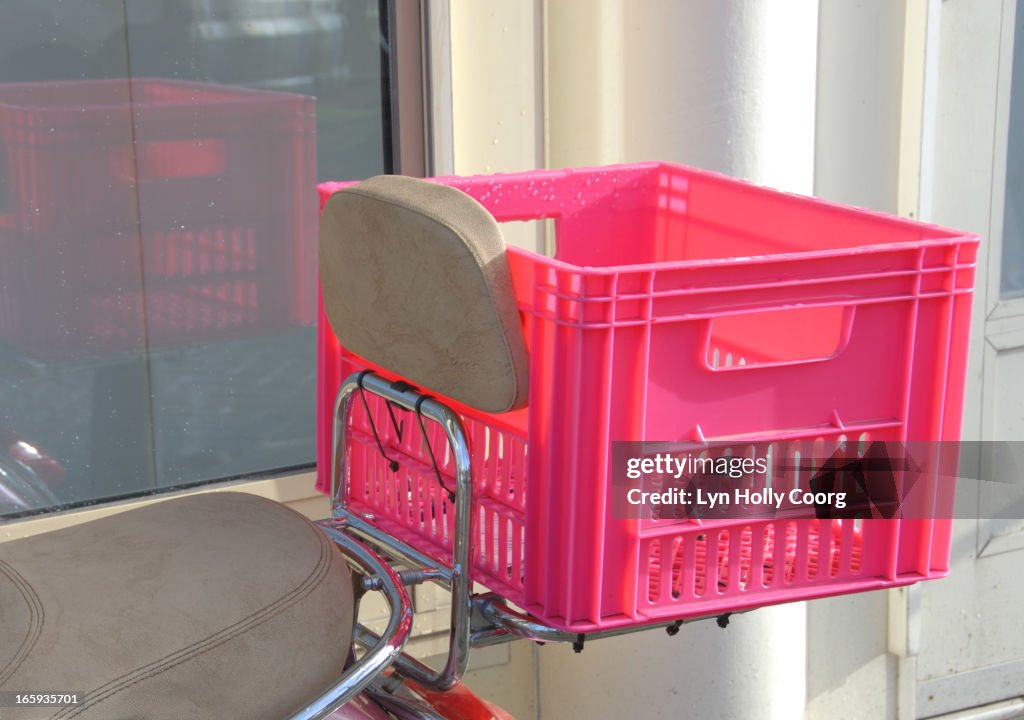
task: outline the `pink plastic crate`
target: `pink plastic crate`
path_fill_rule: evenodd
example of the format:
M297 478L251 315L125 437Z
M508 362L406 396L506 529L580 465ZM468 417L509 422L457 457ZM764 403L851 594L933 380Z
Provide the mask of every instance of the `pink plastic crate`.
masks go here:
M315 204L307 189L315 178L315 100L292 94L160 79L0 84L0 317L0 338L42 358L100 354L160 345L244 336L295 323L311 324L315 317Z
M618 518L611 508L610 444L615 440L769 442L775 458L807 455L824 443L839 441L959 439L977 238L963 233L753 186L723 176L675 165L651 163L482 177L436 179L471 194L501 222L554 218L556 258L510 247L509 256L530 356L530 403L528 409L502 415L483 414L452 403L465 417L474 459L475 578L553 626L577 631L734 611L774 603L895 586L947 573L951 520L643 520ZM378 453L361 403L354 403L346 494L355 509L373 513L377 524L440 559L450 558L452 512L416 431L396 439L382 402L370 402L382 439L402 468L392 474ZM340 379L367 364L341 348L321 313L319 329L319 488L329 487L331 414ZM451 487L453 467L441 435L433 429L430 441ZM952 496L937 497L934 518L951 518ZM343 184L321 184L321 204Z

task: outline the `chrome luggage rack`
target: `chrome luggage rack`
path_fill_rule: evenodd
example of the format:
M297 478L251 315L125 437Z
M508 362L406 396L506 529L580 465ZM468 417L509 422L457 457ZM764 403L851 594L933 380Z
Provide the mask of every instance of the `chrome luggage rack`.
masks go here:
M337 541L353 534L402 570L390 568L382 575L369 575L363 578L363 590L381 590L393 581L406 586L435 581L451 594L450 634L446 661L438 671L404 652L404 640L394 657L393 666L397 674L433 690L448 690L457 684L467 669L471 649L524 639L542 643L571 643L577 652L581 651L586 640L628 634L661 627L674 636L682 624L707 619L716 619L722 628L728 623L728 614L617 628L583 634L564 631L548 626L513 608L501 597L492 593L474 594L472 583L472 473L468 440L460 416L442 403L405 382L391 382L369 370L351 374L343 381L336 398L333 419L331 464L331 494L332 518L321 522L321 528ZM353 394L373 393L392 405L417 414L440 425L450 445L455 467L453 552L451 565L444 565L374 525L371 518L362 515L348 507L344 493L346 432ZM356 643L366 648L378 648L389 639L357 624L354 633Z

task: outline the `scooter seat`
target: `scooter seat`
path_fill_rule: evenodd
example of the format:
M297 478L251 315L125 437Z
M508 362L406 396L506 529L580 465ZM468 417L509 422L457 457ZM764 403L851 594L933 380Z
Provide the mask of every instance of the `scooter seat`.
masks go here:
M278 719L287 717L335 683L349 657L354 601L350 569L337 547L308 520L278 503L244 493L217 492L170 500L34 537L0 544L0 692L77 693L77 703L58 708L5 707L0 713L5 718L45 718L180 720L188 718Z

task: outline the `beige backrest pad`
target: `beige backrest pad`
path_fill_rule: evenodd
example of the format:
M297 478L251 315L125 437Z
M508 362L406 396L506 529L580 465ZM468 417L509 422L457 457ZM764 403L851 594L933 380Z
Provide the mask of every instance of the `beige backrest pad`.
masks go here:
M502 412L526 405L528 389L528 361L502 235L495 220L478 202L454 188L402 176L378 176L339 191L328 200L321 215L319 257L320 277L325 309L333 331L345 348L431 392L438 393L486 412Z

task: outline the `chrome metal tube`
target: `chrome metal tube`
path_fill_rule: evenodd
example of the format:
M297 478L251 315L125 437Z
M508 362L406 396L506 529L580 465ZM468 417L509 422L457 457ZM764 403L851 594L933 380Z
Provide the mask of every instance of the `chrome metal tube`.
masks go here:
M412 624L412 606L407 592L395 572L383 560L357 540L335 529L330 521L318 524L332 541L339 545L347 557L364 573L385 579L380 588L391 608L391 616L384 631L364 657L343 672L338 681L318 698L291 716L290 720L319 720L328 716L364 689L397 659L401 656L410 633Z
M359 374L354 374L346 378L339 389L335 404L332 433L331 472L331 486L330 495L332 507L332 516L336 517L345 509L344 488L344 476L345 430L347 419L350 409L352 394L359 389Z
M439 577L435 580L450 590L451 580L451 570L424 554L376 527L357 514L347 509L335 510L339 513L334 519L336 527L343 528L354 533L364 539L367 543L379 548L387 556L409 566L437 570Z
M401 583L405 586L412 586L422 584L426 582L438 582L442 579L441 571L437 568L431 568L421 569L417 568L415 569L403 570L396 572ZM369 591L380 591L384 581L379 576L363 577L363 589Z
M338 522L347 524L353 529L372 536L380 544L388 548L400 548L400 554L412 556L423 567L436 567L436 563L356 517L346 507L344 496L346 429L353 393L360 390L371 393L407 410L418 412L424 417L441 425L452 450L456 471L455 486L453 547L450 581L452 601L449 653L443 669L416 678L421 684L432 689L445 690L455 685L466 670L469 655L472 607L471 586L471 543L474 521L471 505L472 488L469 445L460 417L452 410L408 385L391 382L371 372L365 371L348 376L342 383L336 400L333 425L331 483L332 511Z
M437 671L419 660L407 654L403 654L394 661L394 668L402 675L422 685L428 682L435 682L443 671ZM358 625L353 629L353 640L364 647L370 647L380 642L381 636L362 625Z

